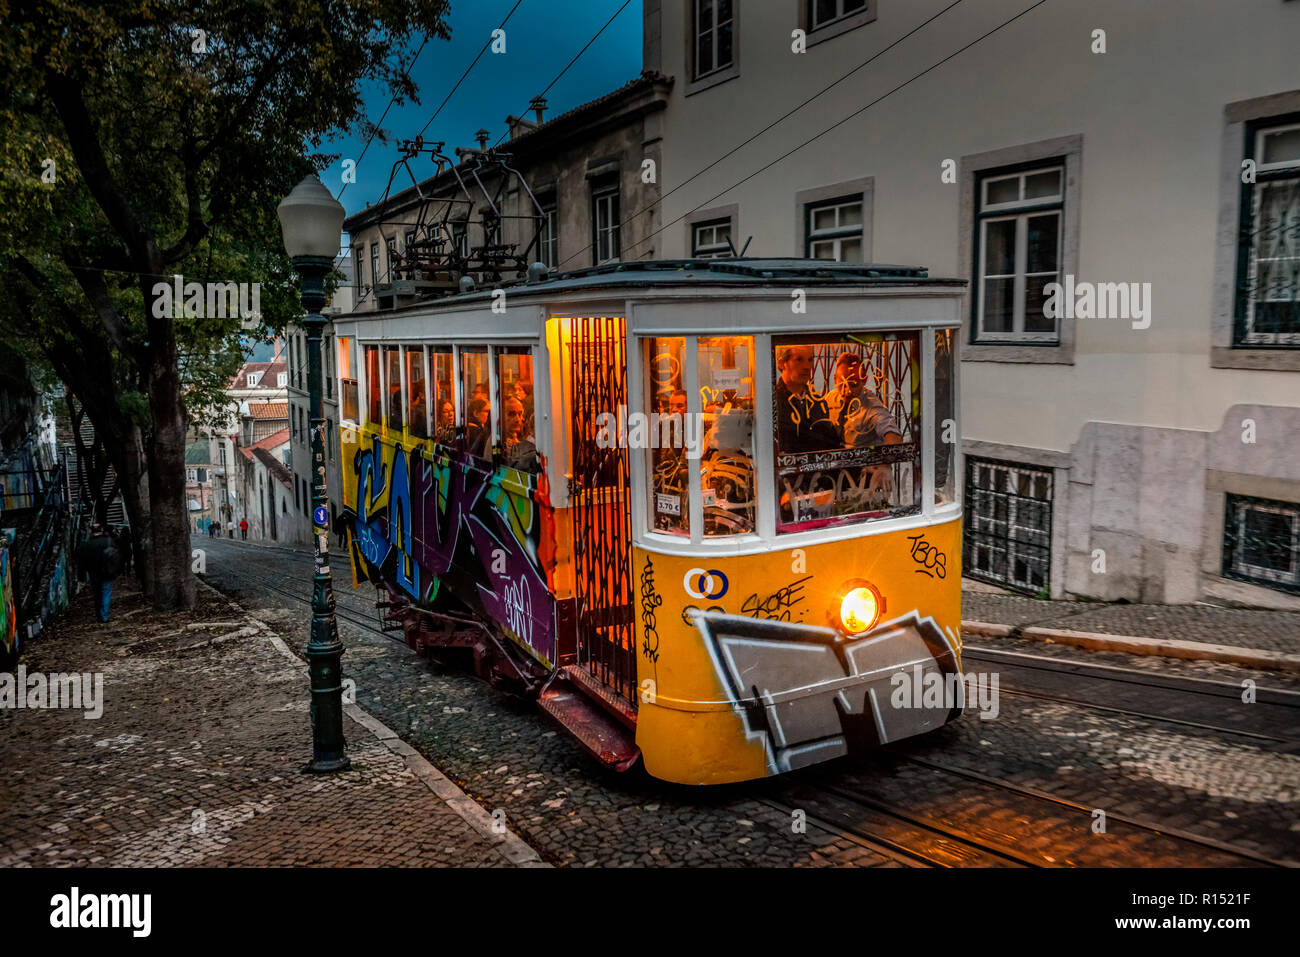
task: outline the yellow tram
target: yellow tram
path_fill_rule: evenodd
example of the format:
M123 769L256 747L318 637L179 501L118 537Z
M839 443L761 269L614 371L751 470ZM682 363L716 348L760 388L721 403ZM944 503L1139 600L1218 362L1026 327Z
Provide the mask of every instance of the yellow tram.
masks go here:
M537 266L526 280L398 309L350 315L335 321L342 411L343 488L348 550L355 583L373 582L413 648L469 647L482 676L527 695L605 764L622 769L642 760L649 774L677 783L712 784L764 777L931 730L960 713L952 704L899 690L907 682L960 674L960 520L956 350L963 282L929 278L924 269L802 260L719 259L605 265L550 278Z

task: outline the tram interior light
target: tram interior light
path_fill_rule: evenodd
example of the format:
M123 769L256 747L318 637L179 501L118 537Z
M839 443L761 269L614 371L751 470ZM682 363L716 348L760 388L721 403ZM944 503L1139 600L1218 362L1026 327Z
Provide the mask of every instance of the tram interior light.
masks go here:
M871 629L879 619L884 607L884 601L878 590L868 582L861 580L856 580L846 583L840 605L839 615L842 628L849 635L861 634Z

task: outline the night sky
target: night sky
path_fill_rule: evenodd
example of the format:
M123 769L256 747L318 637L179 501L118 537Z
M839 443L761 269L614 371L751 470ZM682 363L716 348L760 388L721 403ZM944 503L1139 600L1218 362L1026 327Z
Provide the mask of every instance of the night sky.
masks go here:
M473 133L481 127L491 131L490 145L506 133L506 115L533 117L527 103L544 89L620 7L624 0L523 0L506 25L506 53L485 52L450 101L424 133L425 140L446 140L445 153L451 157L456 146L476 146ZM350 215L383 198L397 155L394 140L416 136L514 4L516 0L452 0L448 18L451 40L430 39L411 73L420 91L420 105L393 106L382 126L391 139L387 145L375 138L362 158L363 136L354 133L322 144L319 153L341 155L321 174L322 182L339 198ZM641 4L633 0L547 94L547 120L625 84L640 74L642 49ZM363 91L371 121L378 121L389 101L388 92L372 86ZM358 159L355 182L344 187L340 177L344 158ZM410 164L419 179L431 175L434 167L426 155ZM400 169L392 192L410 185L410 179ZM409 47L418 49L420 36Z

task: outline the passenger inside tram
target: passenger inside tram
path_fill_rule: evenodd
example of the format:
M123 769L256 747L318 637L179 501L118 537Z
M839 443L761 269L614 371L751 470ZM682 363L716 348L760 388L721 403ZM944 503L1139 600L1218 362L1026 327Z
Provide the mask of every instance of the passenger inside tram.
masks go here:
M517 398L511 397L505 400L502 407L503 417L503 436L502 445L505 464L512 468L535 472L540 470L540 457L534 441L534 436L530 427L530 417L524 403Z
M443 399L439 406L437 420L435 426L435 438L438 443L451 446L455 436L455 411L454 406L450 399Z
M487 458L490 445L490 406L485 396L472 398L469 405L466 435L466 452L479 458Z

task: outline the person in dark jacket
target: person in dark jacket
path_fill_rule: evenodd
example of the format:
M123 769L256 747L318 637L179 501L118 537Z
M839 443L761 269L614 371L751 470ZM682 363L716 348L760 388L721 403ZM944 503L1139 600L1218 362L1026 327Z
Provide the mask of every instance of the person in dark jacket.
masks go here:
M90 579L91 593L98 620L105 623L108 619L114 579L122 572L123 560L119 548L101 525L93 524L91 532L91 537L78 548L75 556L82 573Z

